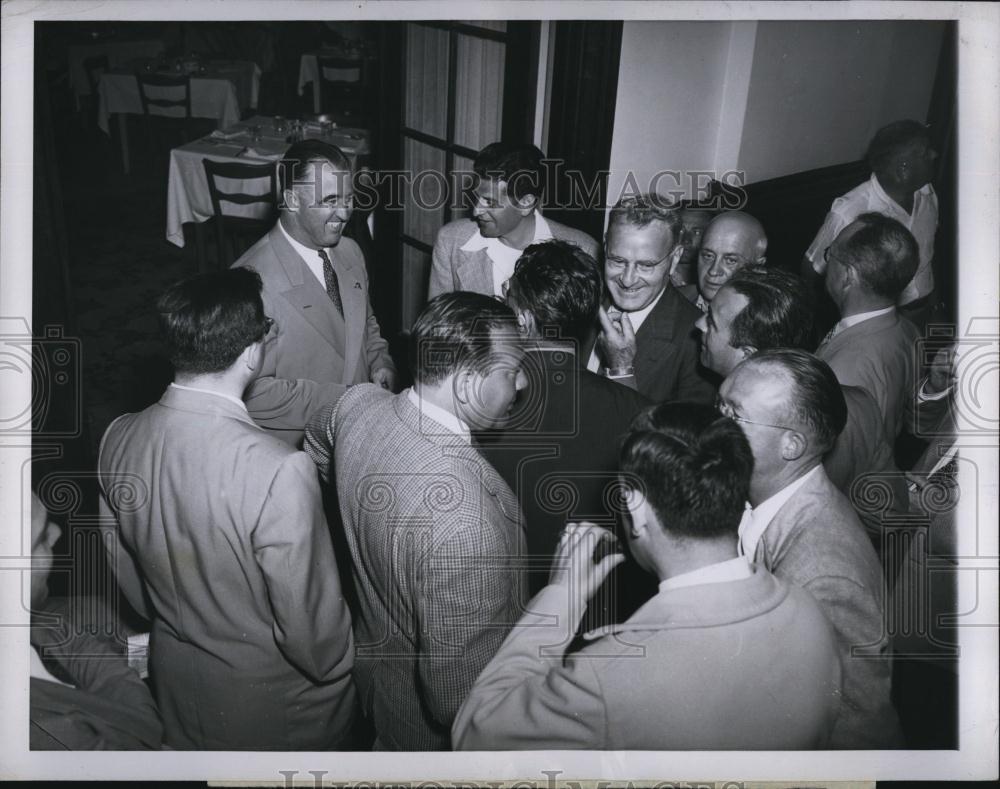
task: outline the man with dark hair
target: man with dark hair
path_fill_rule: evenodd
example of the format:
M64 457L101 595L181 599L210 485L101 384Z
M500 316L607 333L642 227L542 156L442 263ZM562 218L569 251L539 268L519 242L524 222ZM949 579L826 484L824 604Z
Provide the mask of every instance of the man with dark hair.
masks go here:
M476 177L475 198L471 219L458 219L447 224L439 231L433 250L428 298L447 292L461 290L503 297L503 285L512 274L517 259L529 245L553 239L571 242L593 257L597 254L597 243L585 233L544 218L539 210L545 189L546 170L542 163L545 155L534 145L496 142L484 147L475 158L473 168Z
M845 228L826 251L826 289L842 317L817 348L816 356L829 364L842 384L862 387L871 394L879 406L887 441L893 444L905 420L906 406L916 386L915 369L916 341L920 334L911 322L900 317L895 306L901 289L912 277L917 265L917 245L911 233L897 221L876 213L864 213Z
M663 197L655 193L623 198L611 211L605 242L605 282L610 300L608 308L601 307L598 314L601 330L587 364L588 369L635 389L652 401L681 400L711 402L715 388L697 370L698 347L693 328L701 312L679 294L671 283L670 276L684 250L680 240L682 225L679 212Z
M119 586L134 610L151 621L150 674L163 718L166 744L175 749L228 750L322 750L349 747L356 699L350 673L354 655L349 613L344 603L314 467L307 456L260 429L250 417L241 396L263 365L266 335L276 329L261 304L261 278L253 271L239 268L194 277L169 288L157 302L176 378L156 405L113 421L100 448L101 511L110 532L106 544Z
M934 242L938 219L938 201L931 182L934 178L936 154L932 147L927 127L915 121L904 120L892 123L878 130L869 147L867 158L872 174L869 180L835 200L824 223L806 254L804 264L805 271L823 275L827 266L824 254L841 232L862 213L875 212L900 221L914 236L919 249L919 264L894 297L903 312L921 326L926 317L933 305L934 283L932 265Z
M702 364L724 378L741 362L759 352L777 348L812 348L812 310L809 290L804 280L778 269L751 267L738 272L719 291L697 326L702 333ZM907 496L903 480L896 467L892 448L883 434L881 416L877 404L869 393L860 387L841 385L847 408L847 420L833 447L824 455L823 464L829 478L840 491L849 496L854 480L865 474L874 474L892 489L893 496L888 508L900 514L905 513ZM877 550L881 550L883 505L874 511L869 501L858 495L851 500L876 543Z
M352 386L338 402L320 412L307 427L305 446L326 481L335 480L346 540L350 547L358 595L356 676L365 711L375 727L375 750L448 750L450 725L466 693L520 614L523 598L522 560L524 537L519 507L509 487L471 443L470 431L502 427L525 380L521 367L524 355L513 312L490 296L455 291L432 299L410 330L410 358L415 386L395 396L374 385Z
M750 265L764 266L768 241L763 226L756 218L742 211L727 211L716 216L706 228L697 257L697 283L680 288L681 293L704 313L720 288L738 271Z
M507 303L515 312L520 328L529 343L524 368L529 382L525 394L515 405L508 427L494 436L482 437L483 453L519 497L527 528L527 547L536 571L529 574L529 590L533 594L546 585L559 535L567 520L585 518L611 524L615 518L608 492L617 481L617 449L634 415L650 402L638 393L583 369L578 351L591 333L602 292L602 277L595 259L567 242L553 241L529 246L519 260L508 284Z
M683 228L680 241L684 249L672 276L672 281L684 293L684 286L693 285L696 291L697 275L697 261L705 231L712 220L720 212L715 208L688 200L678 202Z
M843 670L842 708L829 743L833 748L864 749L900 746L899 721L890 701L891 668L883 618L883 577L876 554L848 500L832 485L820 462L844 426L848 414L841 389L830 367L802 350L780 349L763 351L738 365L722 384L719 396L719 411L741 426L753 451L754 462L748 497L752 510L739 527L740 552L784 580L808 590L820 605L836 632Z
M614 540L611 533L592 524L570 524L562 538L550 583L529 604L527 613L476 682L452 728L457 749L604 749L682 750L689 749L807 749L825 746L839 706L840 670L834 638L821 611L809 595L736 554L736 535L754 463L751 451L738 427L707 406L672 402L640 413L621 451L622 482L628 510L626 540L638 563L659 580L658 593L625 622L588 635L592 642L575 656L562 654L588 597L621 559L620 553L598 558L597 542Z
M233 265L256 269L264 282L263 297L265 308L278 325L269 335L263 365L244 396L251 416L263 427L297 447L301 441L305 424L313 413L337 397L351 384L371 381L391 390L395 385L395 369L369 301L367 273L361 251L355 241L341 236L354 206L351 163L339 148L319 140L305 140L291 146L278 166L282 199L279 219L274 228Z

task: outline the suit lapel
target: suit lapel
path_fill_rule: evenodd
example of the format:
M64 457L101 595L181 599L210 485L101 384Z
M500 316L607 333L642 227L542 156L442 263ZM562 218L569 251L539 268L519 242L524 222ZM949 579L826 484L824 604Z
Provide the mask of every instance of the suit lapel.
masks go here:
M343 318L345 341L342 347L344 351L343 384L348 385L354 382L354 371L361 353L364 336L366 330L367 306L366 292L357 261L335 249L330 250L332 260L338 275L339 289L344 312Z
M667 284L667 288L636 334L636 358L654 362L662 358L668 343L672 342L674 335L674 316L671 309L672 295L669 290L671 286ZM638 369L644 365L636 365Z
M456 267L456 274L460 290L470 291L493 296L493 264L485 249L466 251L458 249L459 258Z

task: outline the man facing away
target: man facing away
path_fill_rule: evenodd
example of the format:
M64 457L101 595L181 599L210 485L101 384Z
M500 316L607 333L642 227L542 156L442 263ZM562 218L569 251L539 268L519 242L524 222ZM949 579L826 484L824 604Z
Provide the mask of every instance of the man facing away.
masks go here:
M738 426L705 405L670 403L640 413L621 451L622 480L628 509L626 539L639 564L659 579L659 592L625 622L589 636L594 642L575 655L564 656L565 644L578 622L587 598L622 558L619 553L597 559L596 542L612 539L611 533L592 524L570 524L560 542L550 584L529 603L528 612L476 682L452 727L456 749L632 749L655 750L710 749L810 749L824 746L838 711L840 670L834 639L822 612L808 594L737 554L736 536L753 464L751 451Z
M873 173L868 180L834 201L823 225L806 253L803 268L806 273L824 274L827 267L825 252L843 230L863 213L875 212L898 221L914 235L919 249L919 264L894 298L901 312L920 326L924 325L934 305L934 281L932 263L938 218L938 200L931 182L934 177L937 154L932 147L927 126L911 120L904 120L891 123L877 131L867 151L867 161Z
M314 412L340 395L348 385L371 381L391 390L395 385L395 369L369 301L367 276L363 256L355 241L341 236L353 209L353 185L349 159L336 146L317 140L307 140L291 145L278 167L282 201L279 218L274 228L243 255L233 266L254 268L262 277L264 308L277 324L269 336L262 366L245 394L248 411L258 424L294 446L300 445L305 424Z
M704 313L720 288L736 273L747 266L762 266L766 263L767 238L763 227L757 219L741 211L728 211L718 215L707 225L697 256L697 285L686 285L678 290Z
M874 550L850 503L831 483L820 463L846 422L846 407L840 386L828 366L802 350L781 349L762 352L739 364L720 386L719 410L741 426L753 451L753 470L749 490L750 513L739 526L740 552L785 581L806 589L815 598L835 630L843 671L842 709L831 737L830 747L849 749L898 747L901 743L899 721L890 700L891 674L889 647L883 620L884 579Z
M355 671L365 713L376 728L375 750L448 750L451 721L476 677L495 652L522 610L524 537L519 506L509 487L473 445L469 431L500 427L507 419L519 390L525 386L522 345L511 310L488 295L455 291L432 299L410 330L410 359L415 385L396 396L372 384L352 387L338 402L321 411L307 427L305 445L326 481L335 480L346 540L350 548L359 600L356 622L358 657Z
M713 385L698 372L698 348L693 327L701 312L678 293L670 281L670 275L685 249L680 242L682 224L678 211L670 206L661 195L647 194L623 199L611 210L605 242L604 276L611 305L599 310L600 332L587 364L588 369L637 390L652 401L681 400L710 403L715 393Z
M473 161L473 170L477 180L472 218L452 221L439 230L433 250L428 299L446 292L461 290L503 297L503 285L513 272L516 261L529 245L553 239L568 241L594 257L597 253L597 243L584 233L543 217L539 210L546 186L546 171L542 163L545 155L534 145L495 142L482 149Z
M166 744L175 749L262 750L320 750L347 747L356 703L351 673L354 652L349 613L344 603L314 467L309 458L255 425L240 397L264 364L265 336L275 328L262 309L260 276L250 270L239 268L192 278L167 289L157 304L176 377L159 402L139 413L120 416L105 432L99 458L102 515L113 528L106 543L119 586L134 609L152 622L149 658L150 674L163 718Z

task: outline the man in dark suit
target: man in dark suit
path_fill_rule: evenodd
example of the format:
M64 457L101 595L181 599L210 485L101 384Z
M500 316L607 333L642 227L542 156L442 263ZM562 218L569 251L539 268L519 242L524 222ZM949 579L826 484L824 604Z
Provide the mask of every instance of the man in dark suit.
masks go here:
M151 678L163 718L166 744L175 749L224 750L323 750L350 747L356 697L351 675L354 653L350 617L344 601L314 466L306 456L255 425L240 397L263 363L266 335L273 325L262 309L260 276L246 269L232 269L193 278L171 287L157 303L176 376L159 402L139 413L122 415L106 430L99 456L102 522L108 526L109 563L129 604L152 623L149 658Z
M526 246L553 239L571 242L593 257L597 255L597 243L587 234L543 217L539 210L545 189L544 154L534 145L496 142L484 147L474 159L473 170L477 180L472 217L455 220L441 228L435 241L428 294L429 299L442 293L461 290L503 297L503 283L512 275L516 261Z
M278 168L283 199L279 219L274 228L233 265L256 269L264 283L263 298L266 312L277 322L269 337L262 367L244 395L249 413L261 426L296 447L301 442L304 426L314 412L344 392L345 386L371 381L391 390L395 384L395 369L369 301L367 275L363 256L356 242L341 235L353 209L353 187L349 160L336 146L317 140L305 140L290 147Z
M578 350L586 342L601 300L602 280L597 262L583 251L565 242L553 241L530 246L518 260L506 297L529 344L524 367L528 380L524 395L516 404L507 427L497 434L481 436L483 453L516 493L525 517L528 553L534 559L528 583L531 595L547 584L549 565L566 520L584 519L610 526L614 524L614 493L617 481L618 447L628 430L632 417L650 402L640 394L583 369Z
M682 225L679 213L661 195L647 194L623 199L611 211L605 243L605 280L611 304L599 310L600 332L587 364L588 369L635 389L652 401L683 400L709 403L714 396L714 386L698 371L698 345L693 326L701 312L680 295L671 283L670 276L685 248L679 243Z
M841 317L816 350L817 357L828 363L842 384L863 387L873 396L879 407L887 440L894 443L907 419L907 406L916 387L915 348L919 333L913 324L898 313L895 302L916 271L919 252L914 236L898 221L878 213L863 213L844 229L825 253L826 264L825 285Z

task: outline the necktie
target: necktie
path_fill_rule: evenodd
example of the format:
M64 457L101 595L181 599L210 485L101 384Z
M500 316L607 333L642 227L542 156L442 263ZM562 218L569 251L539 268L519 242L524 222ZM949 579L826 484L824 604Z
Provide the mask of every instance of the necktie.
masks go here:
M838 325L833 326L829 331L824 337L817 347L817 350L827 344L835 337L838 332Z
M318 253L323 263L323 270L326 290L328 294L341 316L344 316L343 306L339 289L339 284L337 275L329 258L325 250L319 249Z

